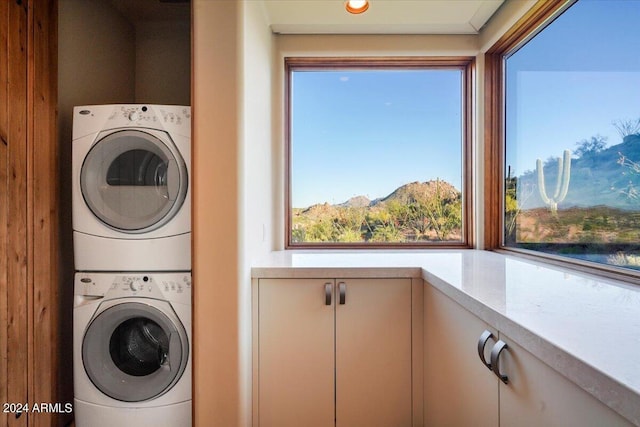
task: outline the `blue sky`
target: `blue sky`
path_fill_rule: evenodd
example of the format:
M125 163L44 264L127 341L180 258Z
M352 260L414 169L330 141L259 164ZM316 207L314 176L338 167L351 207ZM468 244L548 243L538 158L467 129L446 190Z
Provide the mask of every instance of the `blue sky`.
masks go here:
M535 168L536 159L546 160L550 156L559 157L565 149L574 150L577 142L599 135L606 137L609 146L620 143L621 139L612 121L640 119L640 34L637 30L640 17L640 0L581 0L507 60L507 148L506 159L518 175Z
M461 92L461 70L378 71L296 71L293 76L292 111L292 207L306 207L315 203L341 203L355 196L364 195L372 199L386 196L398 187L410 182L440 178L449 182L460 189L461 177Z

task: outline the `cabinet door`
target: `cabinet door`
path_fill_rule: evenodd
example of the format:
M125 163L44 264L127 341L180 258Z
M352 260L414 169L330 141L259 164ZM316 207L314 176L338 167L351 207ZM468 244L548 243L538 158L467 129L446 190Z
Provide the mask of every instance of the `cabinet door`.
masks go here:
M325 305L325 286L328 282L333 289L333 280L273 279L261 279L258 286L259 310L258 402L259 422L260 427L290 427L308 426L329 427L334 425L335 414L334 389L334 304Z
M536 427L541 426L575 427L626 426L633 425L575 384L525 350L509 338L501 334L501 339L509 345L500 356L500 372L508 377L508 384L500 384L500 415L501 425L508 426Z
M424 293L424 353L425 357L424 376L424 417L426 426L463 426L494 427L498 426L498 380L493 373L482 364L477 352L477 342L484 330L490 329L486 323L465 309L429 284L425 284ZM496 341L488 340L484 354L488 362L490 351ZM505 425L520 425L517 423Z
M349 279L336 281L336 425L344 427L359 426L376 427L393 427L411 426L412 415L411 338L411 279ZM345 302L341 305L339 295L341 286L345 289Z

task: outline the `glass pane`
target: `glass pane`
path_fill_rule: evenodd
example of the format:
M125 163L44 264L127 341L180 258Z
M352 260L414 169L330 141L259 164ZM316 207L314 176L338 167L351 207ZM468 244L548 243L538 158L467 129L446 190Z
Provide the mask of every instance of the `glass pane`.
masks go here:
M144 401L155 397L169 389L180 377L184 371L188 360L188 344L186 332L180 324L168 318L164 313L169 314L170 306L160 303L166 307L162 311L148 304L128 302L115 305L100 313L90 324L82 340L82 362L86 372L94 385L103 393L117 400L129 402Z
M179 164L164 143L152 135L138 131L120 131L107 136L94 145L83 164L81 176L81 185L84 198L92 212L106 224L123 231L133 231L142 230L155 225L161 225L164 220L170 219L169 212L183 201L187 183L181 183L182 179L181 173L178 169Z
M291 76L290 115L290 193L291 243L366 243L371 244L404 243L463 242L462 163L463 131L463 69L429 69L417 70L379 69L371 70L340 69L342 70L293 71Z
M118 186L122 185L135 186L149 186L166 187L167 161L154 153L143 150L130 150L118 156L110 165L107 174L107 184L111 186Z
M640 57L640 33L628 29L636 27L640 9L640 0L580 0L513 54L506 59L506 130L504 241L506 246L528 249L600 263L636 269L640 268Z
M158 370L167 361L169 350L169 340L167 335L157 323L147 318L132 318L121 323L112 334L109 345L110 355L115 365L126 374L134 376L144 376L149 375Z

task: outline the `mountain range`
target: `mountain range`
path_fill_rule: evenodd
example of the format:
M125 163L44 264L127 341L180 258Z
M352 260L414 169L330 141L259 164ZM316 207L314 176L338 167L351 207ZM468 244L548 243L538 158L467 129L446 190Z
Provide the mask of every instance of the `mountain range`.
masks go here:
M342 203L333 205L328 203L316 204L306 208L292 208L292 242L405 242L444 241L461 241L462 215L461 193L449 183L439 180L432 180L424 182L412 182L399 187L385 197L371 200L365 196L356 196Z
M372 208L378 206L383 206L394 200L402 204L407 204L417 201L425 201L434 197L438 191L442 199L447 200L454 200L460 197L460 191L448 182L441 180L430 180L425 182L413 182L400 186L387 196L371 200L367 197L363 195L355 196L344 202L334 205L327 203L319 204L315 204L306 208L302 209L302 213L310 213L314 211L325 211L330 208Z

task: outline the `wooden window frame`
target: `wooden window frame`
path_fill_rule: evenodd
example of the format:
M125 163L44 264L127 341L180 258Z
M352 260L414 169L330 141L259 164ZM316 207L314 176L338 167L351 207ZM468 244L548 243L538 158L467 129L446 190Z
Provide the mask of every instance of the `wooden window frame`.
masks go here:
M475 62L475 57L459 56L451 57L284 57L285 71L284 105L285 127L285 195L284 199L285 217L285 231L284 235L285 249L452 249L474 248L473 233L474 228L472 186L472 135ZM314 242L292 243L291 192L291 85L292 81L291 76L294 71L373 70L394 70L419 70L432 69L437 70L458 69L462 71L462 109L463 113L462 124L462 216L463 214L461 242L444 242L404 243L398 242L380 243Z
M484 249L513 254L535 260L539 260L588 273L593 273L609 278L640 284L640 272L531 250L504 246L504 163L506 142L505 137L505 95L504 60L541 31L555 19L579 0L537 0L539 1L485 53L485 65L484 88L485 92L484 107L485 114L484 127Z

